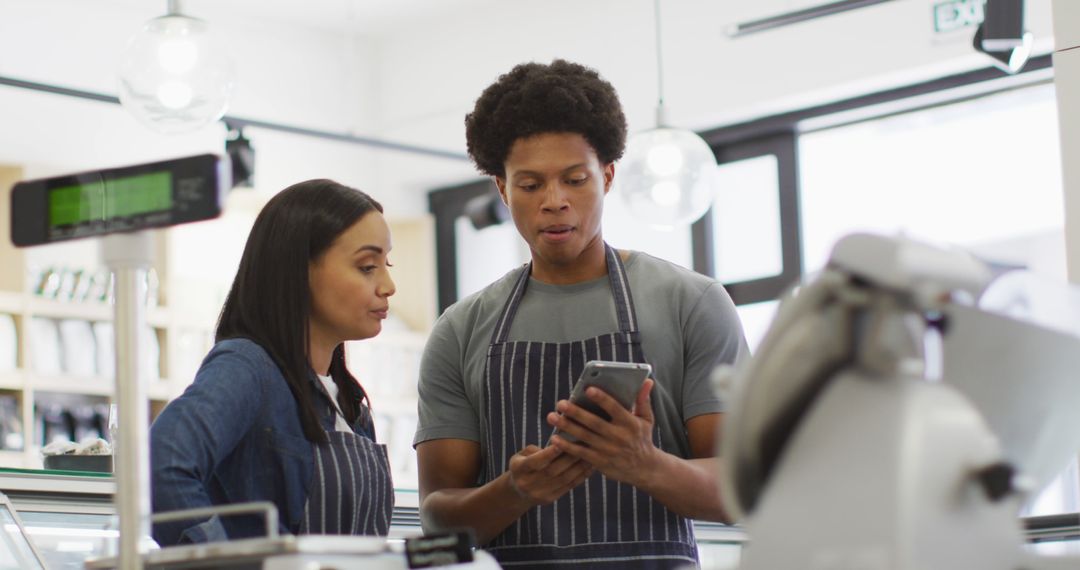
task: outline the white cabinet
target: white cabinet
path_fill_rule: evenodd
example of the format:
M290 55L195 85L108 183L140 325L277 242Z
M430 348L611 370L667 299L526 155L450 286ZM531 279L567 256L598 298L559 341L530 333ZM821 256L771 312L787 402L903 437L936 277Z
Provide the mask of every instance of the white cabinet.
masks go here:
M21 168L0 166L0 299L0 467L41 468L40 447L46 439L106 433L109 398L114 390L114 349L112 339L113 308L107 297L107 273L99 257L96 240L85 240L18 250L10 244L10 188L22 175ZM148 325L143 333L144 359L141 370L148 389L153 416L191 380L175 376L174 372L182 363L170 350L189 319L175 319L167 306L157 304L155 298L166 300L166 295L152 295L146 313ZM168 259L159 254L153 274L167 277ZM154 232L158 252L165 251L166 232ZM91 283L93 275L98 282L96 293L79 286ZM200 324L204 330L212 321Z

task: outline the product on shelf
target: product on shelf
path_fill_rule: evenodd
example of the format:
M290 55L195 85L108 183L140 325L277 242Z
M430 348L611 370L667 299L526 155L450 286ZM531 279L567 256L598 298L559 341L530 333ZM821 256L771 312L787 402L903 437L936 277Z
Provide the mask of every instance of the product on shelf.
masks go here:
M111 322L95 322L91 325L95 341L97 374L102 377L107 378L113 378L115 375L115 355L113 326Z
M71 319L63 319L59 323L60 342L63 354L63 366L65 373L78 376L94 376L96 372L96 345L91 323L85 320Z
M14 371L17 367L17 357L18 347L17 332L13 315L0 313L0 372L9 372Z
M39 435L37 444L43 446L59 441L70 441L73 435L71 427L70 416L63 407L58 404L40 404L35 406L35 417Z
M62 354L59 331L56 321L52 319L40 317L30 319L29 328L31 369L40 374L58 375L62 373Z
M25 443L25 433L19 410L19 403L15 396L8 394L0 394L0 449L12 451L23 450Z

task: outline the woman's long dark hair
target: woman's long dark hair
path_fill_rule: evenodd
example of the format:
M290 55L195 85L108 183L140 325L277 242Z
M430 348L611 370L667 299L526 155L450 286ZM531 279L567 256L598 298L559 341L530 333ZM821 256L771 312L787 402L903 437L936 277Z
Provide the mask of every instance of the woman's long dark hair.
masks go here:
M311 294L309 282L309 265L323 254L337 237L371 211L383 212L382 206L365 193L326 179L315 179L292 185L268 201L256 218L248 239L232 286L223 306L216 333L216 342L232 338L247 338L259 344L276 362L298 404L301 426L308 441L328 441L324 428L320 425L313 401L314 386L309 351L309 320L311 312ZM356 421L367 394L346 367L343 343L333 351L329 373L340 390L338 400L346 420L351 424Z

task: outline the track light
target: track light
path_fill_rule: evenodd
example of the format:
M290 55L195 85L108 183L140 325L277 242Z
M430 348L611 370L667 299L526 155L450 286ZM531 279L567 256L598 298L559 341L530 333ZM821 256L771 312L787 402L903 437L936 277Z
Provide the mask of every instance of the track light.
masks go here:
M1007 73L1014 74L1020 71L1027 62L1031 54L1033 35L1024 29L1024 0L986 0L983 23L979 27L973 39L975 49L992 57L995 65Z
M993 52L1009 51L1022 45L1022 38L1024 31L1024 0L986 0L982 28L981 46L984 51Z
M232 187L253 187L253 180L255 164L255 152L249 140L244 135L241 127L237 127L226 122L228 130L225 145L226 154L230 157L232 173Z
M1010 74L1018 73L1026 64L1030 57L1033 43L1033 34L1029 32L1024 32L1019 39L1019 46L1003 51L989 51L984 46L984 27L980 26L976 32L973 41L975 49L988 55L992 58L994 65L1003 71Z
M510 218L509 210L497 194L483 194L467 201L464 210L464 214L471 222L474 228L478 230L491 226L502 224Z

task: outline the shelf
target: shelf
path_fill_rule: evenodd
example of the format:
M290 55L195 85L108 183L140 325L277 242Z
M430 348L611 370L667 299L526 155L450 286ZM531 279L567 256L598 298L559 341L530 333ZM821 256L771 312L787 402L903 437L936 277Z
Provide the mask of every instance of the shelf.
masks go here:
M23 468L26 463L26 452L21 450L17 451L5 450L0 450L0 466L6 467Z
M24 372L20 370L12 371L0 372L0 390L20 390L24 388L25 384L25 376Z
M15 396L28 445L39 436L35 415L40 405L54 405L67 408L88 403L97 404L114 397L117 384L112 376L77 376L44 364L40 372L31 365L42 352L37 342L52 343L52 331L31 322L33 318L108 323L115 321L115 305L99 301L64 301L38 296L23 288L31 267L58 266L76 267L87 261L80 252L57 251L31 259L0 241L0 258L11 271L0 272L0 313L13 315L16 327L18 370L0 373L0 392ZM182 231L161 233L168 239L155 245L162 263L157 266L163 300L169 305L144 307L141 314L156 336L159 362L149 374L166 376L162 379L147 380L144 388L152 418L188 387L212 343L221 308L218 296L230 283L218 278L232 272L202 266L199 251L206 247L216 248L218 243L194 238ZM427 334L408 330L396 321L384 323L386 329L378 337L360 342L363 364L358 370L361 380L379 377L382 390L373 390L374 408L396 426L400 416L413 416L416 410L415 375ZM0 452L0 467L31 469L41 467L40 446L21 452ZM243 232L223 231L215 239L238 235L234 250L242 250L242 237L248 234L250 219ZM399 479L415 486L415 468L411 462L398 474ZM89 341L80 326L79 335L67 334L82 343ZM71 370L105 370L83 366ZM184 272L182 266L200 270ZM431 327L426 320L417 326Z
M98 376L81 377L77 376L53 375L40 375L28 373L23 376L27 380L20 385L31 387L36 391L53 392L95 396L113 396L115 389L115 384L112 379ZM156 379L148 382L146 388L147 398L154 400L167 400L172 398L175 391L171 383L164 379ZM4 376L0 376L1 382Z
M14 372L0 372L0 391L21 391L31 388L36 391L54 392L98 396L111 396L115 389L113 379L95 376L42 375L19 370ZM170 400L181 392L174 384L166 379L156 379L149 382L146 389L148 399L164 401Z
M27 305L28 312L35 317L44 317L58 319L75 319L91 321L112 321L113 310L111 305L92 302L65 302L35 297L31 297Z
M158 401L168 401L179 395L180 392L176 391L172 385L166 381L162 380L162 381L157 382L147 388L147 396L149 400Z
M26 374L26 385L36 391L40 391L97 396L110 396L114 390L114 384L112 380L97 376L87 376L83 377L75 376Z
M2 469L0 473L0 486L7 492L14 491L44 493L54 493L88 495L114 495L116 487L115 482L111 474L71 474L54 471L45 471L37 469Z
M25 311L26 304L26 300L25 296L19 293L4 291L0 291L0 313L11 314L19 314Z
M28 301L20 295L18 299L4 301L5 297L11 294L0 294L0 312L7 312L2 309L8 305L18 309L11 312L25 311L33 317L41 317L57 319L71 319L91 321L112 321L114 316L114 305L94 302L66 302L34 297L30 297ZM170 314L167 308L156 306L147 309L144 313L147 323L151 326L157 328L166 328L170 322Z

